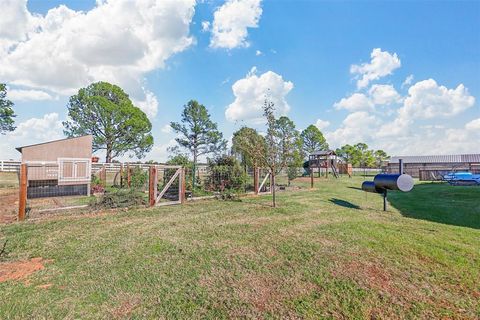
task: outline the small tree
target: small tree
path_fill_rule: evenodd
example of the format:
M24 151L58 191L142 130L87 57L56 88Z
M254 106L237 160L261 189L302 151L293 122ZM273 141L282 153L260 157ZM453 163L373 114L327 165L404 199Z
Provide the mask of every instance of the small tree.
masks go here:
M134 105L127 94L120 87L104 82L97 82L79 90L77 95L71 96L68 105L68 112L69 120L63 122L65 134L70 137L92 134L93 138L93 151L106 150L106 163L110 162L116 157L123 155L128 152L133 152L138 158L142 158L153 147L153 138L151 134L152 125L144 112Z
M253 168L257 168L263 165L262 161L265 159L265 140L255 129L247 127L243 127L234 133L232 140L232 152L239 155L244 166L252 166Z
M379 168L383 165L383 163L389 159L390 158L385 151L381 150L376 150L374 153L376 167Z
M291 143L295 140L290 138L290 134L281 133L280 127L285 130L285 126L279 126L279 122L274 115L275 107L273 102L266 97L263 108L265 117L267 121L267 132L265 137L259 135L257 131L253 129L244 127L235 133L233 139L233 150L243 154L252 161L255 167L265 166L269 169L272 179L272 201L273 207L276 207L275 177L282 169L286 168L288 161L294 158L293 153L295 149ZM286 119L281 120L281 123L291 125Z
M325 138L320 130L314 125L309 125L306 129L302 131L301 136L303 144L303 150L306 156L316 151L323 150L328 150L329 146Z
M303 162L303 157L302 157L300 137L299 132L296 130L294 122L287 117L282 115L276 122L279 137L280 147L283 162L285 162L288 168L288 183L290 186L290 180L293 180L296 176L296 168L301 166Z
M16 117L13 110L13 102L6 98L7 92L6 85L1 83L0 84L0 134L5 134L6 132L15 130L14 121L14 117Z
M192 192L193 193L195 186L195 176L196 165L199 157L203 155L214 154L219 154L224 151L226 147L226 143L221 132L217 128L217 124L210 120L210 115L205 106L194 100L190 100L184 107L182 114L181 123L171 122L171 127L175 132L180 134L180 137L175 139L179 146L185 148L192 154L193 158Z

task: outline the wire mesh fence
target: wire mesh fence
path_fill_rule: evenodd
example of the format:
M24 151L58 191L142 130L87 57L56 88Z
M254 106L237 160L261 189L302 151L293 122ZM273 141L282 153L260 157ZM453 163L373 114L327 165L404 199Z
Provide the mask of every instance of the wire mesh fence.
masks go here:
M214 197L232 194L239 196L249 194L271 193L273 187L279 190L308 187L302 179L304 168L288 168L276 174L275 186L272 185L272 177L269 169L240 166L208 166L195 170L195 176L192 169L171 165L143 164L139 165L127 163L113 166L70 161L62 164L56 163L28 163L21 166L25 168L25 211L28 218L46 212L82 208L90 209L177 204L189 199L195 199L203 197ZM5 216L16 218L19 208L22 187L21 168L16 172L8 172L0 174L0 221Z

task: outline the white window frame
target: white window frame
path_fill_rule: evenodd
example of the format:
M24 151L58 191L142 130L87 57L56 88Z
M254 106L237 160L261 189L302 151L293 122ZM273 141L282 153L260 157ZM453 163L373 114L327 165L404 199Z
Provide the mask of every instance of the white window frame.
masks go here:
M57 158L58 168L58 182L90 182L91 178L91 158ZM74 165L72 167L73 173L73 177L63 177L64 162L70 162ZM86 176L80 177L77 176L77 163L86 163Z

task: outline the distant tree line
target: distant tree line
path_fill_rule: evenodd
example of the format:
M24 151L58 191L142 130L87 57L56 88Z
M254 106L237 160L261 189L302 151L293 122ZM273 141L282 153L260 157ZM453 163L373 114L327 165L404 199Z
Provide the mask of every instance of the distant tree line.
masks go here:
M380 168L384 162L390 158L385 151L381 150L373 150L369 149L367 144L363 143L359 143L352 145L346 144L340 148L336 149L336 154L346 163L350 163L353 167L372 168Z

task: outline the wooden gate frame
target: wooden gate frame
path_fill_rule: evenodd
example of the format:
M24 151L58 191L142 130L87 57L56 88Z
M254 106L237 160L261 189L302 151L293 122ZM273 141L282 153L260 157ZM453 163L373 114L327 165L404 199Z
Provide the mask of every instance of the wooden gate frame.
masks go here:
M174 166L156 165L150 167L149 173L149 202L150 206L163 206L168 205L181 204L185 203L185 192L186 188L185 173L185 168L180 166ZM159 193L157 189L157 184L158 168L165 169L177 169L174 175L170 179ZM177 178L179 178L179 183L178 200L165 202L160 202L163 196Z

